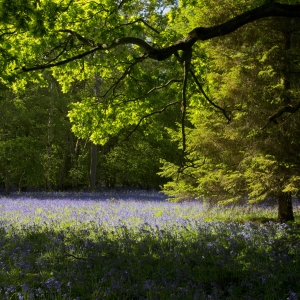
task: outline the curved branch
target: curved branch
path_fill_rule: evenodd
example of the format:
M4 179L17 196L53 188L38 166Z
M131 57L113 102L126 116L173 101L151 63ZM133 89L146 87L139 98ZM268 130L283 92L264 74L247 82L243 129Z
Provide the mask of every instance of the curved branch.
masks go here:
M243 26L254 21L264 18L269 17L277 17L300 18L300 5L289 5L271 2L270 2L261 6L245 12L233 18L228 21L218 25L206 28L204 27L198 27L189 32L186 38L182 40L178 41L174 44L168 47L161 49L154 49L150 54L149 52L149 57L158 60L163 60L169 57L175 53L179 50L183 50L184 51L193 46L199 40L203 41L211 39L217 37L229 34L233 32Z
M213 102L208 96L203 89L202 85L201 84L195 74L191 69L190 72L192 75L193 79L200 91L208 102L214 107L221 111L229 123L231 120L230 116L227 115L227 111Z
M16 33L16 30L12 31L10 31L9 33L9 31L1 33L0 35L0 39L6 35L12 35Z
M61 8L60 12L65 12L66 12L74 1L75 0L70 0L70 2L65 6L67 7ZM58 13L59 11L59 6L58 9L57 8L56 13ZM60 3L61 4L63 1L60 2Z
M22 71L24 72L28 72L36 70L41 70L58 66L63 65L76 60L80 59L89 55L97 51L103 51L112 49L117 47L121 45L130 44L134 44L139 46L150 51L153 48L148 43L141 39L133 37L126 37L118 39L117 39L113 41L110 45L104 44L98 44L93 48L92 49L82 53L52 64L48 63L43 65L38 65L34 67L22 67ZM90 46L93 45L93 41L89 39L83 37L79 34L71 30L60 30L63 32L68 32L69 34L73 34L79 40L86 45Z
M300 102L294 106L288 105L280 109L274 114L268 118L268 120L267 124L263 127L260 129L263 130L272 122L276 124L278 124L277 119L283 115L283 114L287 112L292 114L297 112L300 108Z
M59 62L50 64L43 65L39 65L34 67L26 68L27 67L22 67L22 71L24 72L28 72L36 70L41 70L58 66L63 65L76 60L87 56L99 50L99 49L100 48L96 47L92 49L88 51L87 51L75 56L69 58Z

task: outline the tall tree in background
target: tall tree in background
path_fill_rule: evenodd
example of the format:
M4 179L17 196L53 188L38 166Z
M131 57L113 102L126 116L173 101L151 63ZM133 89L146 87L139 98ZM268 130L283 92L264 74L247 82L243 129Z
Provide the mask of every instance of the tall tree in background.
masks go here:
M0 104L2 112L0 126L1 129L0 140L1 149L0 154L1 160L0 176L5 178L7 192L10 185L18 186L20 191L31 186L47 186L49 183L49 174L53 174L58 162L55 158L53 153L51 167L49 164L49 115L50 111L49 104L51 97L51 91L47 92L43 89L31 84L28 88L28 92L18 94L8 91L2 93ZM57 118L52 115L51 118L52 123L51 134L53 129L63 126L62 122L57 123ZM51 141L58 141L60 137L52 134ZM64 99L60 99L62 103Z

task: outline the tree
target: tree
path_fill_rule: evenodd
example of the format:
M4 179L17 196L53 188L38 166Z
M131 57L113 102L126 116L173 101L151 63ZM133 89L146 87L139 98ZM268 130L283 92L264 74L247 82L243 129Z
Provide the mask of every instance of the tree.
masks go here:
M179 184L171 183L166 186L170 193L180 197L196 196L206 199L228 203L242 199L247 196L253 202L274 196L279 202L278 218L284 222L293 219L291 195L296 193L299 188L298 158L299 138L299 123L295 115L283 115L287 108L297 107L299 102L299 87L296 83L299 76L298 66L293 62L297 61L299 25L296 20L278 19L260 22L269 35L261 35L257 24L251 24L233 34L228 38L211 41L205 48L208 59L206 79L208 83L210 97L231 112L231 123L225 126L221 123L220 117L213 113L201 102L191 113L191 120L195 127L189 134L188 157L191 163L181 172ZM178 177L171 164L165 163L163 175ZM207 19L207 15L201 10L198 16Z

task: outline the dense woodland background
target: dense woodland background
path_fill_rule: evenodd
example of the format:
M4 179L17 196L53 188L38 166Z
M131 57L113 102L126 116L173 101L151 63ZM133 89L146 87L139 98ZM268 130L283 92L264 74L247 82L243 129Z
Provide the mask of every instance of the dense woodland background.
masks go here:
M161 188L176 199L202 199L212 202L232 203L246 198L254 202L270 197L278 200L286 212L279 217L292 219L291 198L297 195L300 185L300 123L299 119L300 63L300 17L298 1L279 1L287 11L292 4L293 15L277 13L276 3L263 1L232 0L174 1L66 1L19 1L1 0L0 39L1 44L0 143L0 179L7 192L14 186L21 191L33 187L50 190L80 189L87 186L92 190L101 185L109 187L132 186L146 189ZM227 34L205 39L162 58L154 55L151 47L162 49L168 45L185 45L192 30L198 26L212 28L246 12L257 13L257 7L275 9L274 17L258 18ZM146 47L140 40L147 41Z

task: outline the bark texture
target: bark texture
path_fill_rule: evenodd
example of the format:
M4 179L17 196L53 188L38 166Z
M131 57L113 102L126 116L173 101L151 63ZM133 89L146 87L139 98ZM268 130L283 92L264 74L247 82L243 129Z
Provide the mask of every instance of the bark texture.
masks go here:
M293 208L292 201L292 197L290 192L280 192L278 196L278 218L281 223L285 223L289 221L294 221Z

